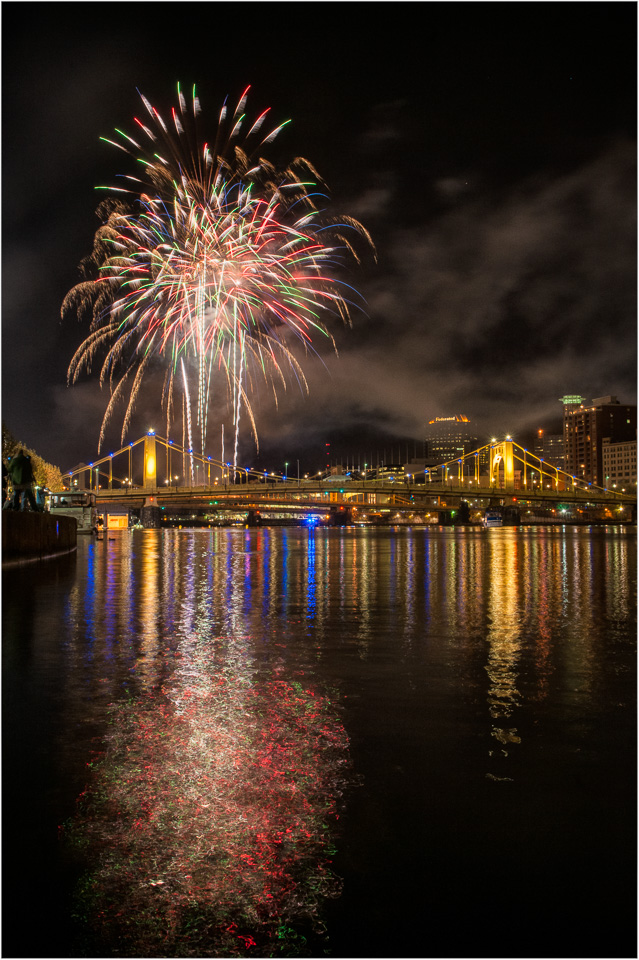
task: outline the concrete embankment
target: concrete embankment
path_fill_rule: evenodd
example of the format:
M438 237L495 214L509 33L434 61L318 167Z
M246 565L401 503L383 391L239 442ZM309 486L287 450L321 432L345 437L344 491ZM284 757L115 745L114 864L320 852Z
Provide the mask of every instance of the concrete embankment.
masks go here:
M54 517L47 513L23 512L4 510L2 514L2 566L11 564L43 559L70 552L77 548L77 521L70 517Z

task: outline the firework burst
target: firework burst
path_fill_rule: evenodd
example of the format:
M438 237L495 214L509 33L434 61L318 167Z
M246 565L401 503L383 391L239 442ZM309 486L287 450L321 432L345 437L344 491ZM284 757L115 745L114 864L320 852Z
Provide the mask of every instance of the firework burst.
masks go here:
M373 244L363 226L351 218L323 220L316 205L318 175L309 162L299 157L281 171L258 154L286 124L261 135L268 111L263 111L244 135L246 90L232 114L223 106L214 143L204 142L199 133L200 106L195 91L189 105L178 86L178 106L167 123L143 95L148 120L135 119L140 131L137 140L118 130L118 140L107 141L135 158L143 173L139 177L125 176L121 187L103 187L109 194L97 209L103 222L95 236L93 251L80 265L85 278L67 294L61 311L91 316L91 330L71 361L67 377L72 384L98 360L101 364L100 383L109 387L110 397L101 427L98 449L117 406L127 402L122 425L122 443L146 373L161 364L165 371L162 399L166 411L168 435L176 389L181 395L190 449L193 445L191 411L195 409L202 452L207 435L207 416L215 381L221 377L233 416L236 455L241 411L246 411L257 445L257 431L250 398L260 379L275 388L292 378L308 391L303 369L291 350L295 340L311 351L315 334L332 338L322 318L328 313L348 322L353 290L335 277L335 270L348 256L357 258L355 243Z

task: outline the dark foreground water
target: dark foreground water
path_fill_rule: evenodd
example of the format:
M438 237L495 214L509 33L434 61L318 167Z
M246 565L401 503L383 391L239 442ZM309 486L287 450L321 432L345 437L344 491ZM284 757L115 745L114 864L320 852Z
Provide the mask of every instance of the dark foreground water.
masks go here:
M522 529L156 530L109 533L101 543L82 539L76 556L6 571L3 576L3 896L3 956L626 957L635 956L636 852L636 528L539 528Z

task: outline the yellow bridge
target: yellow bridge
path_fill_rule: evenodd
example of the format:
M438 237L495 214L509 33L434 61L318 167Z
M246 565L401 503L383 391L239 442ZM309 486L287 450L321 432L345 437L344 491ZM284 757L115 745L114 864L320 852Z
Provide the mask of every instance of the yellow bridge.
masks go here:
M88 465L83 465L64 475L66 486L95 490L98 503L126 500L132 506L143 503L152 497L154 503L199 506L207 505L245 510L259 508L308 511L333 505L355 506L413 511L433 506L451 506L463 500L484 501L488 504L515 501L546 505L559 502L568 506L587 505L614 508L636 506L636 494L597 487L563 471L510 440L491 443L459 458L433 466L420 467L397 478L372 479L370 470L358 479L335 477L322 473L312 477L296 478L238 467L184 448L179 444L150 433ZM134 482L134 473L142 481Z

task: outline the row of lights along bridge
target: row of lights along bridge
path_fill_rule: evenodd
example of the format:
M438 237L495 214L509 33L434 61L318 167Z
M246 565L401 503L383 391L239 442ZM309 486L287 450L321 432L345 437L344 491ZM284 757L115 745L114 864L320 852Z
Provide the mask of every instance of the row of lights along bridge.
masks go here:
M301 485L303 481L369 482L377 480L408 485L432 482L469 489L492 485L499 480L499 462L508 449L511 460L509 477L514 478L512 456L515 445L507 434L502 442L493 436L491 443L462 457L437 465L419 465L415 463L369 466L368 462L351 468L339 466L301 475L299 458L295 460L297 469L296 478L289 475L289 461L285 461L283 472L255 470L251 467L238 468L229 462L224 463L182 448L170 441L159 440L166 447L166 469L163 483L166 488L186 489L254 483L280 483ZM96 490L103 489L102 479L106 476L105 463L109 466L108 489L131 488L140 486L133 479L132 460L133 447L145 440L144 487L148 489L150 476L157 489L162 483L156 473L155 432L151 429L146 436L153 439L152 453L148 454L145 437L100 461L98 465L81 465L68 475L69 487L86 488L87 472L90 486ZM532 491L592 488L592 483L581 483L556 467L519 447L519 464L523 464L523 486L519 475L515 487ZM129 473L123 480L113 476L112 469L113 458L127 452L129 456ZM171 472L172 454L182 459L184 474ZM489 476L481 477L481 466L489 466ZM468 467L469 463L472 469L472 478ZM538 470L533 469L537 460ZM627 493L622 487L618 492Z

